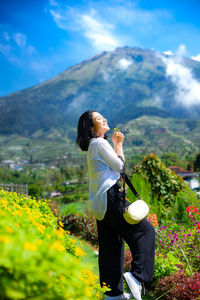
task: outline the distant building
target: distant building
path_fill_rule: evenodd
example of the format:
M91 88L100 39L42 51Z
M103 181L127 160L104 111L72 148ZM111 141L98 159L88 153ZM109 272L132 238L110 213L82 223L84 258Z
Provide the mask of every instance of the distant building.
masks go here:
M170 169L176 173L178 175L184 179L188 184L190 188L191 189L198 188L200 186L199 179L199 173L197 172L193 172L186 170L185 170L178 166L170 166L169 169Z
M22 164L20 162L16 162L12 160L3 160L1 165L5 167L9 168L16 171L22 171L23 169Z
M51 198L58 197L62 196L61 195L61 193L60 192L55 190L56 191L52 191L50 195Z

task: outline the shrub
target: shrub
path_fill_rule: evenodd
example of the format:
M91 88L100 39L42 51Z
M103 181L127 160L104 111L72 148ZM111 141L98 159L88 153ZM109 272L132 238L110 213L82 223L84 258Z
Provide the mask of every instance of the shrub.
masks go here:
M66 216L62 217L62 223L64 224L64 228L65 230L69 230L72 234L76 234L81 236L81 237L95 245L99 244L98 243L98 236L97 231L96 220L94 216L88 213L84 216L77 213L75 214L71 213Z
M169 251L174 253L179 260L183 263L185 268L186 268L189 274L195 271L200 271L199 259L200 247L200 235L199 237L200 230L196 229L196 224L191 228L184 228L183 225L170 222L172 223L165 225L156 230L156 237L157 241L156 246L159 253L166 255Z
M171 204L171 202L173 202L174 197L177 193L177 192L185 190L189 190L189 188L182 178L177 175L165 166L158 157L154 154L150 154L145 157L144 158L142 162L136 167L135 172L135 173L139 174L145 179L147 179L151 186L152 191L157 195L159 200L164 200L164 204Z
M136 166L131 180L134 185L142 198L150 205L150 212L157 214L160 224L167 219L172 219L175 221L187 221L187 218L185 210L186 206L191 205L198 205L198 200L194 192L192 192L182 178L177 175L165 166L155 154L151 154L144 157L143 161ZM131 201L135 200L135 198L130 191L128 194Z
M154 275L155 280L157 280L166 276L168 276L173 273L176 273L180 268L181 263L177 257L171 252L170 252L166 254L168 255L158 254L155 256Z
M162 278L176 272L180 269L181 263L177 257L171 252L170 251L167 255L159 254L158 253L155 257L154 274L154 278L156 281L160 278ZM125 250L124 255L124 270L125 272L130 271L131 267L132 257L131 251L129 250Z
M124 272L130 271L131 267L132 255L130 250L125 250L124 255Z
M84 255L82 249L77 247L64 230L62 222L57 219L54 215L47 200L37 201L24 195L18 195L15 193L10 193L0 190L0 294L0 299L4 300L19 299L56 299L60 300L69 299L79 299L83 300L100 298L105 290L101 289L97 281L97 277L89 270L87 266L80 261L80 257Z
M191 275L186 274L183 270L181 270L176 273L162 279L160 279L155 289L155 294L158 298L172 300L195 300L200 299L200 273L195 273ZM162 297L160 296L163 295Z
M170 216L172 220L176 220L176 222L182 222L185 224L190 225L191 223L189 218L188 217L187 213L186 208L192 204L198 204L196 196L193 191L189 190L185 190L187 191L181 191L177 193L172 204Z

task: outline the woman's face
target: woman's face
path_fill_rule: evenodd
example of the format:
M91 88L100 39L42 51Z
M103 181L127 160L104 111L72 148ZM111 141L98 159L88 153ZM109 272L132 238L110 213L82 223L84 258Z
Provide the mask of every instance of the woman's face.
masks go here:
M93 112L92 114L92 118L94 126L93 129L95 136L101 137L103 138L105 133L110 130L109 125L108 127L107 121L102 115L97 112Z

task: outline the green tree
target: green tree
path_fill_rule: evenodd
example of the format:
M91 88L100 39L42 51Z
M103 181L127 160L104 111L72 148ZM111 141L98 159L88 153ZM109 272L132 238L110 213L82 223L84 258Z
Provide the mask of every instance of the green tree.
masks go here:
M181 163L179 157L177 153L172 152L170 153L164 153L161 157L162 162L167 166L169 166L180 165Z
M145 156L143 160L140 163L135 169L135 174L139 174L151 184L152 192L158 196L158 199L163 201L163 203L168 205L173 202L176 194L180 191L187 191L189 188L182 178L177 175L165 166L165 165L156 155L152 153L152 154Z
M196 157L195 161L194 162L194 171L200 171L200 152L199 152Z
M38 198L42 197L42 188L38 185L34 184L30 184L32 185L29 185L28 190L28 192L30 196Z

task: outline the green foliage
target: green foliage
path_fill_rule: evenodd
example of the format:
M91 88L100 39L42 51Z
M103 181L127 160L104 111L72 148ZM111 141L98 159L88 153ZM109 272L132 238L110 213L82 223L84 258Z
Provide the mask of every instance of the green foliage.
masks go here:
M81 172L83 172L83 168L80 169L78 166L70 167L64 166L51 169L47 166L41 167L36 169L30 166L21 171L17 171L4 167L0 167L0 183L4 183L23 184L28 184L29 195L38 199L45 197L50 197L50 193L55 190L60 191L63 195L59 198L61 202L70 202L81 199L86 200L88 199L88 184L79 177ZM68 177L67 178L68 174L67 170L73 174L71 176L75 176L71 181ZM63 167L64 168L66 172L63 171ZM75 173L77 173L76 177L75 174Z
M173 273L175 273L180 269L176 266L179 265L180 268L181 263L179 259L171 252L169 252L165 255L161 254L159 254L155 256L154 275L155 280L157 280L166 276L168 276Z
M188 190L178 192L175 197L174 200L174 201L171 206L171 210L169 216L170 219L179 223L181 222L182 223L186 225L191 223L189 219L185 208L191 205L199 206L199 201L196 196L194 192L188 189Z
M144 157L143 161L135 168L135 173L140 174L143 178L148 180L151 185L152 192L157 195L159 200L163 201L163 204L170 205L174 200L174 196L180 191L185 191L189 190L189 188L182 178L177 175L165 166L155 154L151 154Z
M189 222L186 211L186 207L190 205L194 205L198 206L198 200L194 192L190 190L188 185L184 181L183 179L167 168L155 154L150 154L145 157L135 168L132 178L132 182L139 194L141 198L145 200L150 207L150 213L153 213L157 215L159 223L162 224L167 219L179 222L183 222L187 223ZM128 189L128 197L132 203L136 199L132 192Z
M199 231L195 224L190 226L191 228L184 227L182 224L172 223L166 224L165 225L156 230L156 249L157 253L161 254L166 255L171 252L181 261L185 269L190 273L196 271L200 271L198 262L199 260L200 246Z
M179 157L177 153L164 153L161 157L162 162L167 166L177 166L175 165L181 166L181 162Z
M71 213L66 216L62 217L62 222L64 225L65 230L69 230L71 233L76 234L80 236L91 243L91 244L98 245L98 239L96 221L95 217L87 210L87 214L85 209L85 214L80 216L77 212L76 214Z
M200 153L198 153L195 159L194 164L194 171L200 171Z
M67 204L61 203L61 205L59 207L59 212L61 216L65 216L71 213L75 215L77 214L82 215L84 215L86 206L89 206L89 203L86 201L77 201L79 202L74 202Z
M145 200L148 205L149 205L151 213L155 213L157 214L159 213L158 208L159 210L158 203L158 198L155 193L152 192L151 186L147 178L142 177L140 174L134 173L131 179L131 181L135 188L139 194L141 198L141 199ZM128 189L127 196L130 202L137 200L135 196L131 191L132 190Z
M37 198L41 197L42 193L42 191L41 187L35 184L32 184L28 186L28 192L31 197L35 197Z
M90 270L87 264L82 263L80 260L84 253L82 249L76 246L75 242L63 229L63 224L53 215L48 201L44 200L39 201L12 193L5 192L1 190L0 193L0 250L1 254L0 261L0 297L2 300L21 299L64 299L84 299L84 300L100 298L104 292L97 283L97 277Z

